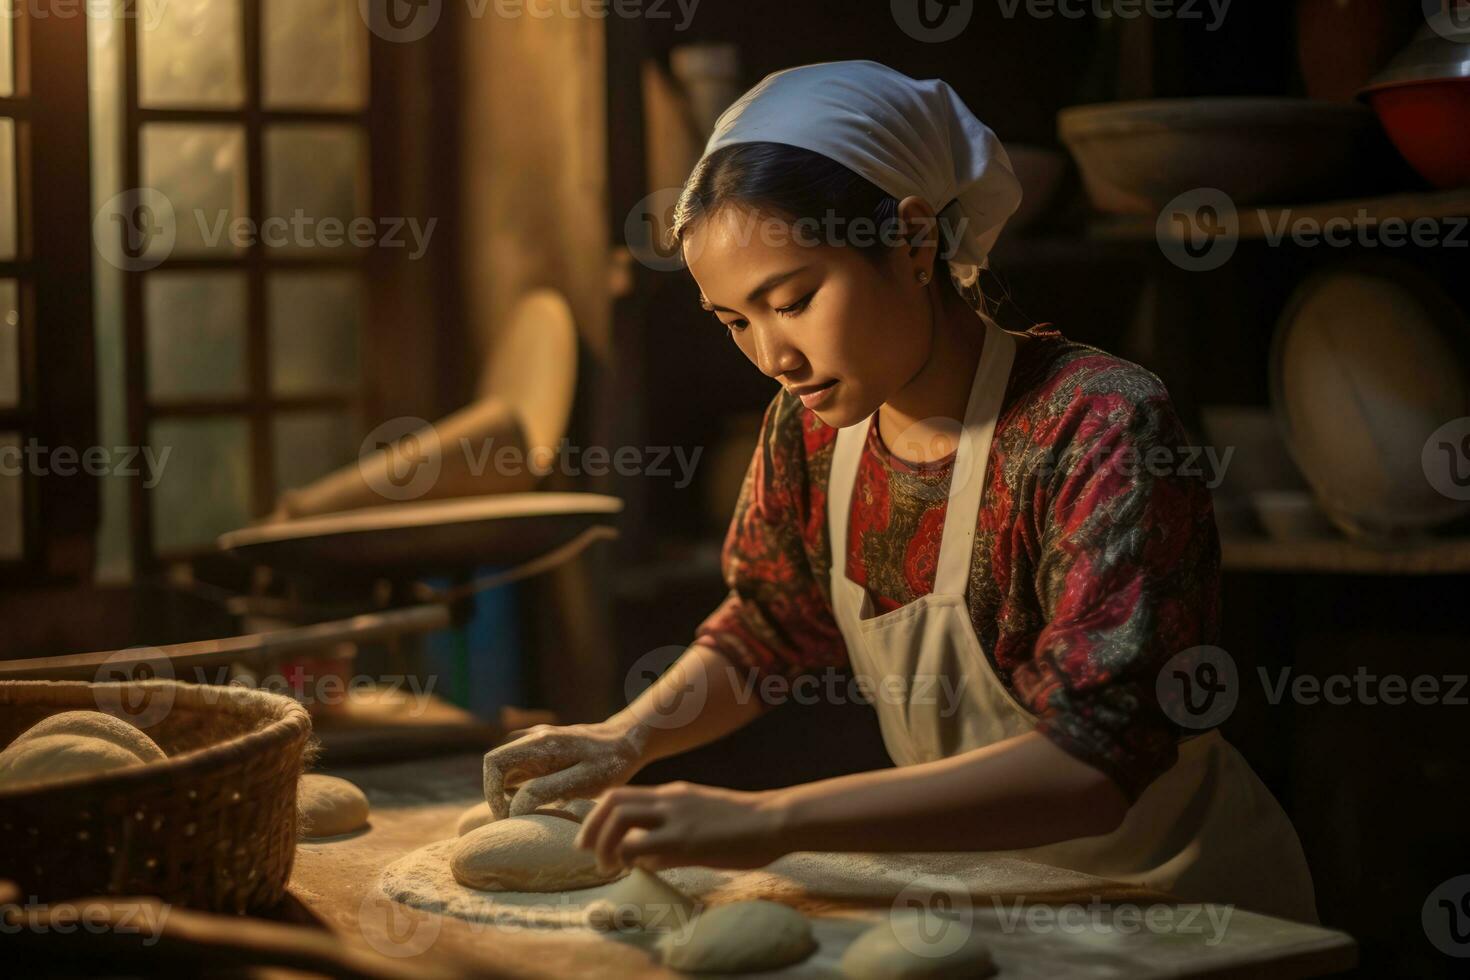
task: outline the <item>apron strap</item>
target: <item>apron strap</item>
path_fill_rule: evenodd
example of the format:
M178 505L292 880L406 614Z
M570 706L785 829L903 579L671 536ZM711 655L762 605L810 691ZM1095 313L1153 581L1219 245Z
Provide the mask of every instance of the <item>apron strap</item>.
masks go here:
M876 423L876 412L861 422L838 430L828 483L828 513L829 545L832 559L833 595L834 607L838 600L838 582L846 579L847 534L851 503L859 463L870 425Z
M987 321L984 346L967 405L965 421L956 450L933 594L962 596L967 591L978 518L987 472L990 447L1014 357L1015 341L1011 336L992 322Z
M975 533L993 432L1014 359L1015 339L994 324L987 322L985 341L967 405L966 418L957 447L933 594L963 595L967 588ZM859 423L838 430L828 482L828 524L835 605L839 582L846 580L846 557L849 516L858 467L870 426L876 423L876 413Z

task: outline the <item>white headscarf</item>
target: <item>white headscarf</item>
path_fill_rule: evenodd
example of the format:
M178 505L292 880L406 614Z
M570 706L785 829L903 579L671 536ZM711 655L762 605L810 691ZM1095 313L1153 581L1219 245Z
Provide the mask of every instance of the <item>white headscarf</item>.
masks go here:
M899 200L911 194L925 199L957 234L951 241L950 266L954 278L967 287L974 283L1005 223L1021 204L1021 190L999 138L968 109L949 84L939 79L915 80L874 61L856 60L805 65L772 73L734 102L718 117L703 156L728 145L755 142L775 142L814 151L842 164Z

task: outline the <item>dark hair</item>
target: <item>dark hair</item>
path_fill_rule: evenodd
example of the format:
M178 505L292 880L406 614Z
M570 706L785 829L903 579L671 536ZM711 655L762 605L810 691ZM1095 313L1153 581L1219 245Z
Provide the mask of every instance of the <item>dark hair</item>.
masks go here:
M769 142L749 142L721 148L700 161L685 184L672 216L670 243L677 249L693 225L727 204L737 204L774 213L792 222L832 220L845 227L864 222L881 231L898 228L898 200L849 168L821 154L791 145ZM935 277L949 281L972 309L984 310L978 287L963 288L952 278L946 256L949 231L946 221L940 220L941 248L935 264ZM866 242L846 242L876 265L894 241L882 234Z

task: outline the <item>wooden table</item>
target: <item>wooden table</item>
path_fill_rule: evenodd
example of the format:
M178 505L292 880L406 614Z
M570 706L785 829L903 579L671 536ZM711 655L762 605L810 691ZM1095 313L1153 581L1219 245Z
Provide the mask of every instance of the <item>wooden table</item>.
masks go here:
M1356 963L1356 946L1347 934L1217 906L1195 907L1180 906L1138 888L1084 876L1057 877L1038 867L1033 883L1016 876L1017 863L966 854L971 870L963 876L1005 882L1004 888L971 888L975 927L985 931L1003 978L1308 977L1350 969ZM496 977L553 977L580 976L673 977L639 944L607 939L589 931L523 928L477 923L412 909L387 901L376 889L377 876L388 863L428 843L452 836L457 816L479 797L481 758L477 753L332 770L362 786L373 806L371 828L352 837L299 845L291 890L348 943L364 943L388 955L468 965L472 974ZM893 897L863 896L864 886L845 896L804 893L798 873L783 870L785 859L742 880L759 883L757 890L802 908L811 916L820 948L811 958L780 976L833 977L842 951L863 930L886 915ZM923 868L929 856L889 857ZM734 888L708 899L713 903L743 896ZM1129 920L1100 919L1101 911L1132 914ZM1121 929L1106 924L1136 921L1137 928ZM1167 926L1150 928L1148 915Z

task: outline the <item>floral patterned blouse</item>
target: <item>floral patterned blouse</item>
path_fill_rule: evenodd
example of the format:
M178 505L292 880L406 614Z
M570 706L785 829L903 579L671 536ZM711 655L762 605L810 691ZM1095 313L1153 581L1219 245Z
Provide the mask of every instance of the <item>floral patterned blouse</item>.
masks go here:
M1110 776L1131 801L1174 762L1180 731L1159 708L1155 679L1168 659L1191 646L1216 643L1219 623L1219 544L1209 492L1202 476L1188 465L1187 440L1162 381L1140 367L1039 326L1017 336L1016 356L993 439L966 597L976 633L998 676L1055 744ZM697 630L697 641L758 674L796 675L849 666L846 649L831 607L827 485L837 433L783 390L770 403L723 550L723 571L731 593ZM890 453L873 424L861 458L844 552L849 577L870 592L877 613L891 611L932 591L954 456L928 464L908 464Z

